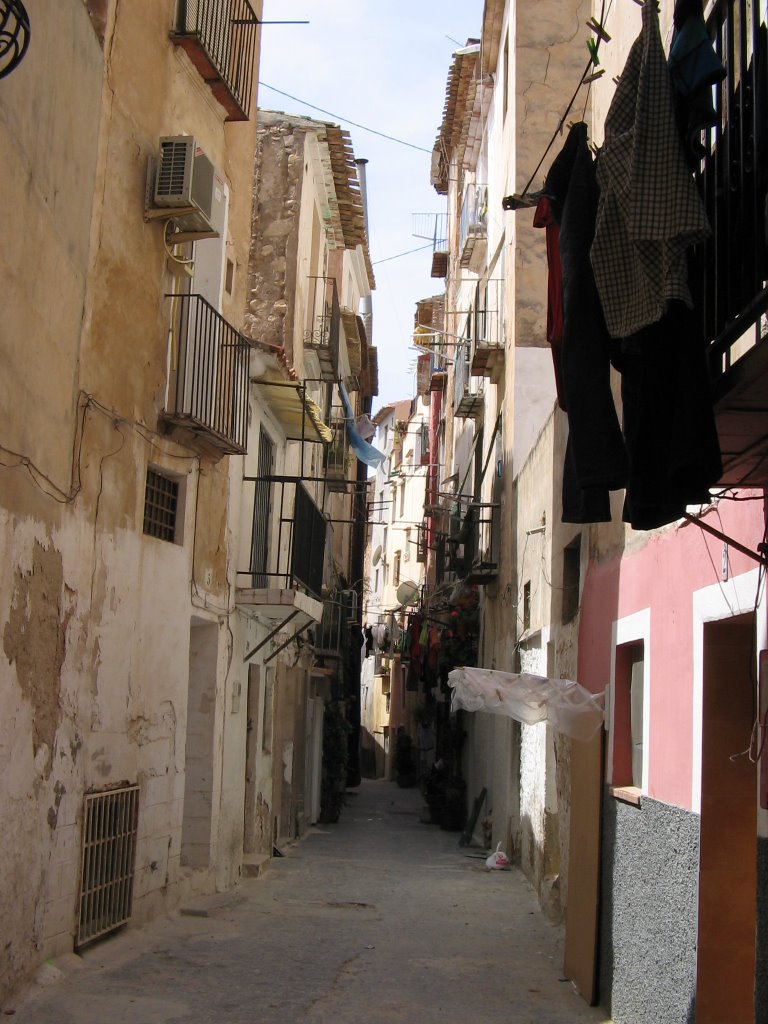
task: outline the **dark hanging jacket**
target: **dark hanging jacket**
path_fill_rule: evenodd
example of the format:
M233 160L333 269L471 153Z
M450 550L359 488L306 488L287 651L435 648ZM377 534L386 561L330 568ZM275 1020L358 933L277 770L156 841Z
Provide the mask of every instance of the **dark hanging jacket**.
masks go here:
M593 158L588 146L587 125L580 123L572 127L561 152L552 165L543 189L559 227L559 251L562 274L563 329L560 362L569 429L563 481L563 520L569 522L606 521L610 519L608 492L625 486L627 479L627 462L622 435L611 389L610 374L611 345L597 291L590 259L598 202L598 191Z

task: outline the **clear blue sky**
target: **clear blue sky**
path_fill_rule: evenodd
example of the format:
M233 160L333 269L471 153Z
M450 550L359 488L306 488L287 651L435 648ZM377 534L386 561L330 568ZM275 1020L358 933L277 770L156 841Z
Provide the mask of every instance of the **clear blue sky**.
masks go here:
M377 284L373 297L373 342L378 347L380 392L373 407L413 395L415 352L409 349L416 300L442 291L443 280L430 278L431 254L429 248L393 261L388 258L426 243L413 237L412 213L445 211L445 201L429 184L430 155L442 117L446 80L454 49L480 34L483 0L264 0L264 20L309 19L310 25L266 25L263 29L260 80L305 102L289 99L261 85L258 106L335 121L350 132L356 157L369 159L367 167L371 253ZM424 152L391 142L344 122L343 117L430 151ZM327 109L336 118L310 108L306 102Z

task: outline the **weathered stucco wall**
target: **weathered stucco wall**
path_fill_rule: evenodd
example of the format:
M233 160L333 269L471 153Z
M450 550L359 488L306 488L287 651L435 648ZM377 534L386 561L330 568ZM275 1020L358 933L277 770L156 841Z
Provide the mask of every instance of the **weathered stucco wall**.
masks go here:
M35 521L0 515L0 550L13 571L2 576L0 606L8 611L2 629L0 764L4 805L9 808L2 842L4 863L10 867L0 882L0 904L9 940L6 985L23 975L40 951L46 955L70 949L77 908L83 792L128 782L140 784L140 816L134 910L138 920L150 910L141 903L177 880L183 771L183 727L186 690L188 611L171 597L189 589L189 554L184 548L143 537L135 525L142 512L138 501L132 526L92 530L80 518L50 532ZM104 463L102 482L104 487L121 463Z
M93 26L82 0L51 5L28 0L34 35L29 52L0 93L0 146L5 234L0 270L6 283L0 402L6 411L0 445L16 454L1 471L0 554L6 570L0 578L0 800L5 812L0 847L0 917L3 921L0 997L28 976L40 959L72 948L77 913L84 792L138 783L139 816L133 920L175 905L186 888L224 886L238 876L242 848L245 711L238 699L242 682L231 609L231 551L236 522L229 491L240 479L229 458L217 461L164 435L160 420L165 403L168 335L167 294L175 280L166 274L161 225L144 223L145 170L161 135L194 134L227 180L231 202L226 252L233 265L232 290L223 295L223 314L236 325L242 322L250 222L254 122L231 125L187 57L169 42L175 0L101 4ZM180 866L192 618L212 624L215 640L213 667L215 787L213 869L186 880ZM175 542L158 540L143 533L146 469L151 464L180 482L180 515Z
M21 415L4 415L1 445L30 459L64 494L70 489L69 466L75 428L75 401L73 387L81 336L88 266L92 199L96 172L103 55L83 2L51 5L44 0L31 0L27 7L35 35L23 62L4 80L0 103L0 178L3 183L1 202L4 243L0 250L0 273L4 284L3 325L0 342L3 371L0 380L0 409L20 411Z

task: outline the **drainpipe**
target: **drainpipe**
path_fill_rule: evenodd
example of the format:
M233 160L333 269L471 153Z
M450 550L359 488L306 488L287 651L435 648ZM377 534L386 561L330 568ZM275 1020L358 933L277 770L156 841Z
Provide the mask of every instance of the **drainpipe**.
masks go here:
M367 159L363 158L355 159L363 204L364 220L366 239L370 239L369 227L366 170ZM372 335L372 297L369 295L362 300L362 309L361 314L364 323L369 344L371 343Z

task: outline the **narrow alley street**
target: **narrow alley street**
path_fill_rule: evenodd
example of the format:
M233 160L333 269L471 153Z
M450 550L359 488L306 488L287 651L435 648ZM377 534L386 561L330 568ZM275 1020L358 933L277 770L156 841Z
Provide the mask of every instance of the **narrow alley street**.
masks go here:
M542 916L524 877L517 871L487 871L480 850L458 846L458 834L420 823L421 794L383 781L366 781L349 799L338 825L317 827L275 861L263 878L245 880L233 896L200 899L175 918L131 930L43 969L55 981L31 991L16 1008L16 1024L273 1024L296 1021L380 1024L395 1022L551 1024L606 1021L603 1012L588 1008L562 975L559 931Z

